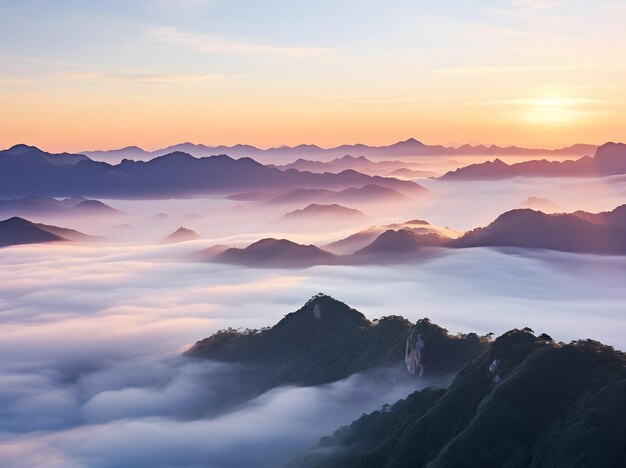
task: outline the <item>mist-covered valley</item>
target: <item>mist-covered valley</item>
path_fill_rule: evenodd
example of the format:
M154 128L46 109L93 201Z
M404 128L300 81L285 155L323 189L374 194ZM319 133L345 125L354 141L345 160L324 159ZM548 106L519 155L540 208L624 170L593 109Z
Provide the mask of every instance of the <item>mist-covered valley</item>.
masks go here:
M152 466L269 467L315 463L319 440L367 413L375 413L427 387L445 388L457 381L457 371L492 348L493 338L526 326L556 343L592 339L621 350L626 349L624 319L626 260L623 239L625 186L619 175L599 177L520 177L502 180L444 180L437 177L464 164L450 159L385 163L346 158L333 164L369 166L368 174L345 180L301 175L273 190L245 180L232 190L172 197L116 194L6 194L1 201L0 296L0 465L5 466ZM404 164L408 177L387 177L388 171ZM189 157L175 156L158 164L189 164ZM277 169L262 166L262 170L305 173L291 167ZM415 353L409 352L409 335L418 343ZM452 350L468 339L468 350ZM426 168L432 176L411 177ZM325 304L327 295L344 302Z

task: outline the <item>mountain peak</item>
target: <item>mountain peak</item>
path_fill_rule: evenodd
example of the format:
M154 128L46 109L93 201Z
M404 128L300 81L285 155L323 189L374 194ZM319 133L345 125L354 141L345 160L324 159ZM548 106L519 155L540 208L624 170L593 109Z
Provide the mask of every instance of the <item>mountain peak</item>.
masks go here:
M161 243L177 243L200 239L201 237L194 231L181 226L175 231L162 240Z
M410 146L423 146L423 143L412 137L406 140L402 141L400 141L395 145Z
M25 144L17 144L7 149L9 150L6 150L7 153L13 155L17 155L34 151L38 152L42 152L40 149L34 146L30 146Z

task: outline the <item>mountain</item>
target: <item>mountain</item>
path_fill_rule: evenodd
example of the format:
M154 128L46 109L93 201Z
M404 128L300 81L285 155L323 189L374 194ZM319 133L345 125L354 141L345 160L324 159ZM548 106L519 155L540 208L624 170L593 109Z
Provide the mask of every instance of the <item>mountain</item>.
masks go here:
M265 203L274 205L283 204L324 203L369 203L406 202L410 199L399 191L374 184L370 184L360 187L352 187L342 190L314 189L298 188L285 191L280 193L270 192L252 192L233 195L226 198L236 201L262 201ZM424 195L428 193L427 189L421 188L417 192Z
M398 316L389 316L373 322L367 319L362 313L327 295L318 294L297 311L286 315L280 322L268 329L247 331L225 330L198 342L187 352L189 356L221 362L235 363L254 369L263 369L265 373L264 386L293 385L318 385L342 379L359 372L382 368L396 368L401 372L397 375L412 376L406 369L407 343L411 343L411 338L421 340L423 375L435 376L453 373L477 356L485 349L486 343L474 334L461 337L452 336L444 329L424 320L414 326L407 320Z
M371 175L387 175L393 177L389 173L406 171L434 175L435 173L428 171L414 171L410 168L422 165L419 163L409 162L398 160L373 161L363 156L357 156L346 155L329 161L317 161L300 158L292 163L274 166L281 170L294 169L301 171L305 171L321 173L327 172L336 173L350 169L363 173Z
M398 230L388 230L381 234L370 244L354 253L355 256L368 257L377 257L383 260L397 260L400 258L404 260L409 260L411 255L418 253L422 248L429 247L446 247L451 243L452 239L440 235L436 233L419 234L410 229L403 228Z
M0 247L15 245L53 242L64 241L83 241L96 240L97 238L90 236L74 230L59 227L33 223L25 219L17 217L13 217L0 222Z
M435 226L423 220L416 219L405 222L380 226L373 226L358 232L347 237L333 242L322 247L336 254L347 255L363 249L375 241L377 237L390 230L396 231L401 230L409 230L416 234L436 234L443 238L458 238L462 233L446 228Z
M583 211L576 211L572 213L575 216L586 221L596 224L609 225L626 225L626 205L622 205L611 211L596 213L590 213Z
M478 164L474 164L454 170L443 175L440 179L445 180L501 180L520 176L529 177L602 177L626 173L626 145L621 143L607 143L597 148L593 158L586 156L576 160L556 161L539 160L527 161L510 165L498 159Z
M370 264L400 263L413 260L434 252L428 248L512 247L534 249L545 249L577 253L616 255L626 255L626 204L611 211L593 214L582 211L566 214L547 214L529 209L516 209L504 213L488 226L472 230L459 237L457 232L450 229L433 226L422 220L412 220L405 223L371 227L329 244L322 249L312 245L301 245L287 240L263 239L243 249L232 248L216 255L200 255L201 260L261 267L307 267L315 265L342 264ZM301 224L305 210L296 210L298 223Z
M518 209L506 212L486 227L472 230L450 244L454 247L461 248L486 246L491 247L516 247L549 249L569 252L622 255L626 254L626 205L622 205L611 212L602 213L597 215L581 212L574 214L547 214L529 209Z
M50 155L36 149L25 153L13 154L12 149L0 153L0 197L14 197L32 194L42 196L65 197L76 195L133 198L146 198L189 197L207 194L224 194L246 191L264 190L279 191L294 188L318 188L340 190L352 187L360 187L372 184L396 190L409 195L423 193L426 189L413 182L362 174L355 171L344 171L338 174L317 174L292 170L283 171L263 165L249 158L233 159L227 156L215 156L197 159L185 153L178 152L155 158L147 162L124 160L116 165L93 161L83 156L76 156L78 163L72 155ZM57 162L58 157L73 163L61 164Z
M211 260L223 263L249 266L254 267L305 267L324 264L332 264L337 262L337 257L333 254L315 246L298 244L288 240L267 238L258 241L245 248L230 248L214 256Z
M204 157L222 154L235 158L247 157L266 163L272 162L284 165L286 161L302 160L294 168L315 171L324 171L314 162L333 161L335 165L343 163L336 161L346 156L368 158L373 161L391 157L409 157L447 155L462 156L466 155L473 156L527 156L550 155L581 156L592 154L598 146L592 145L578 144L568 147L552 150L511 146L507 147L479 145L463 145L457 148L438 145L427 145L413 138L407 140L384 146L370 146L362 144L344 145L331 148L322 148L316 145L283 146L274 148L262 149L250 145L218 146L209 146L200 144L186 143L171 146L151 152L147 152L136 147L129 147L125 149L108 151L84 151L83 153L96 159L113 163L118 162L125 158L147 160L174 152L181 151L200 157ZM321 161L311 161L303 158L319 158Z
M547 213L559 213L566 212L564 208L548 199L536 197L529 197L518 205L518 208L526 208Z
M101 161L105 161L109 163L120 163L123 159L142 160L148 160L154 157L151 153L136 146L129 146L119 149L109 150L83 151L82 154L88 155L90 158Z
M82 154L75 154L65 153L55 154L45 152L36 147L22 144L18 144L6 150L0 151L0 167L4 167L4 164L9 163L25 164L28 163L43 163L58 166L70 166L75 165L82 161L89 161L88 157Z
M90 213L102 215L110 215L121 214L122 212L98 200L83 200L73 206L72 208L74 212L80 212L88 214Z
M66 241L62 237L45 230L33 223L18 217L15 217L0 221L0 247L23 244L42 243L60 241Z
M626 355L592 340L556 344L545 334L536 337L529 329L508 331L493 342L485 352L462 368L448 388L432 388L415 392L405 399L364 416L320 441L316 447L292 461L288 466L302 468L348 468L367 467L408 468L507 467L511 468L542 467L549 468L572 467L617 467L626 465L624 438L626 431Z
M388 177L397 177L410 179L415 178L421 178L436 177L437 173L432 171L422 170L417 170L404 167L405 168L399 168L385 174Z
M181 226L175 231L160 241L164 244L170 244L184 242L188 241L197 240L201 238L197 233L192 230L185 228Z
M0 215L11 216L54 215L62 215L66 216L79 215L118 215L123 213L97 200L90 200L79 197L59 200L48 197L30 195L14 199L0 200Z
M409 201L409 198L396 190L373 184L369 184L359 188L351 187L338 192L334 199L339 203L399 203ZM425 188L422 192L426 192Z
M327 205L311 204L303 209L298 209L285 214L281 217L281 221L288 222L297 222L299 223L309 221L325 221L334 219L341 222L360 222L365 221L369 218L359 210L349 208L336 204Z

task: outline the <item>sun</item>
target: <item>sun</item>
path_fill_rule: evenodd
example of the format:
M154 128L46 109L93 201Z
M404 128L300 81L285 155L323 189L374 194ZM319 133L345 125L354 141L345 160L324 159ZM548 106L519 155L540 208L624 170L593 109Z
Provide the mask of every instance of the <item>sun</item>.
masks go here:
M581 110L577 107L579 103L576 99L561 97L541 97L543 98L528 99L526 103L526 109L524 113L524 118L530 125L541 127L562 127L574 124L580 120L581 116Z

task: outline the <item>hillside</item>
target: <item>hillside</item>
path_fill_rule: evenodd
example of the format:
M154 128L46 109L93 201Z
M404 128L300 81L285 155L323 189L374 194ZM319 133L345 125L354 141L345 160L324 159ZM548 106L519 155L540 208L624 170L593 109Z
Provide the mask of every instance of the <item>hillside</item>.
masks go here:
M530 467L617 467L626 465L626 449L623 443L626 429L626 358L624 354L594 341L578 341L567 345L553 343L547 335L536 336L529 330L512 330L498 338L486 352L463 368L447 389L429 389L413 393L407 398L361 418L320 441L318 446L293 461L289 466L303 468L354 468L368 466L391 468L430 467L434 468L491 467L525 468Z
M476 334L460 338L449 335L448 331L425 320L418 322L415 326L402 317L392 316L371 322L362 313L331 297L319 293L297 311L289 314L274 326L265 330L242 332L231 330L223 331L196 343L186 354L194 357L224 362L232 362L265 369L267 384L272 386L288 384L317 385L342 379L358 372L385 367L404 369L401 374L408 375L405 365L408 338L413 333L422 337L424 355L422 363L427 375L432 376L455 372L484 349L485 344Z

